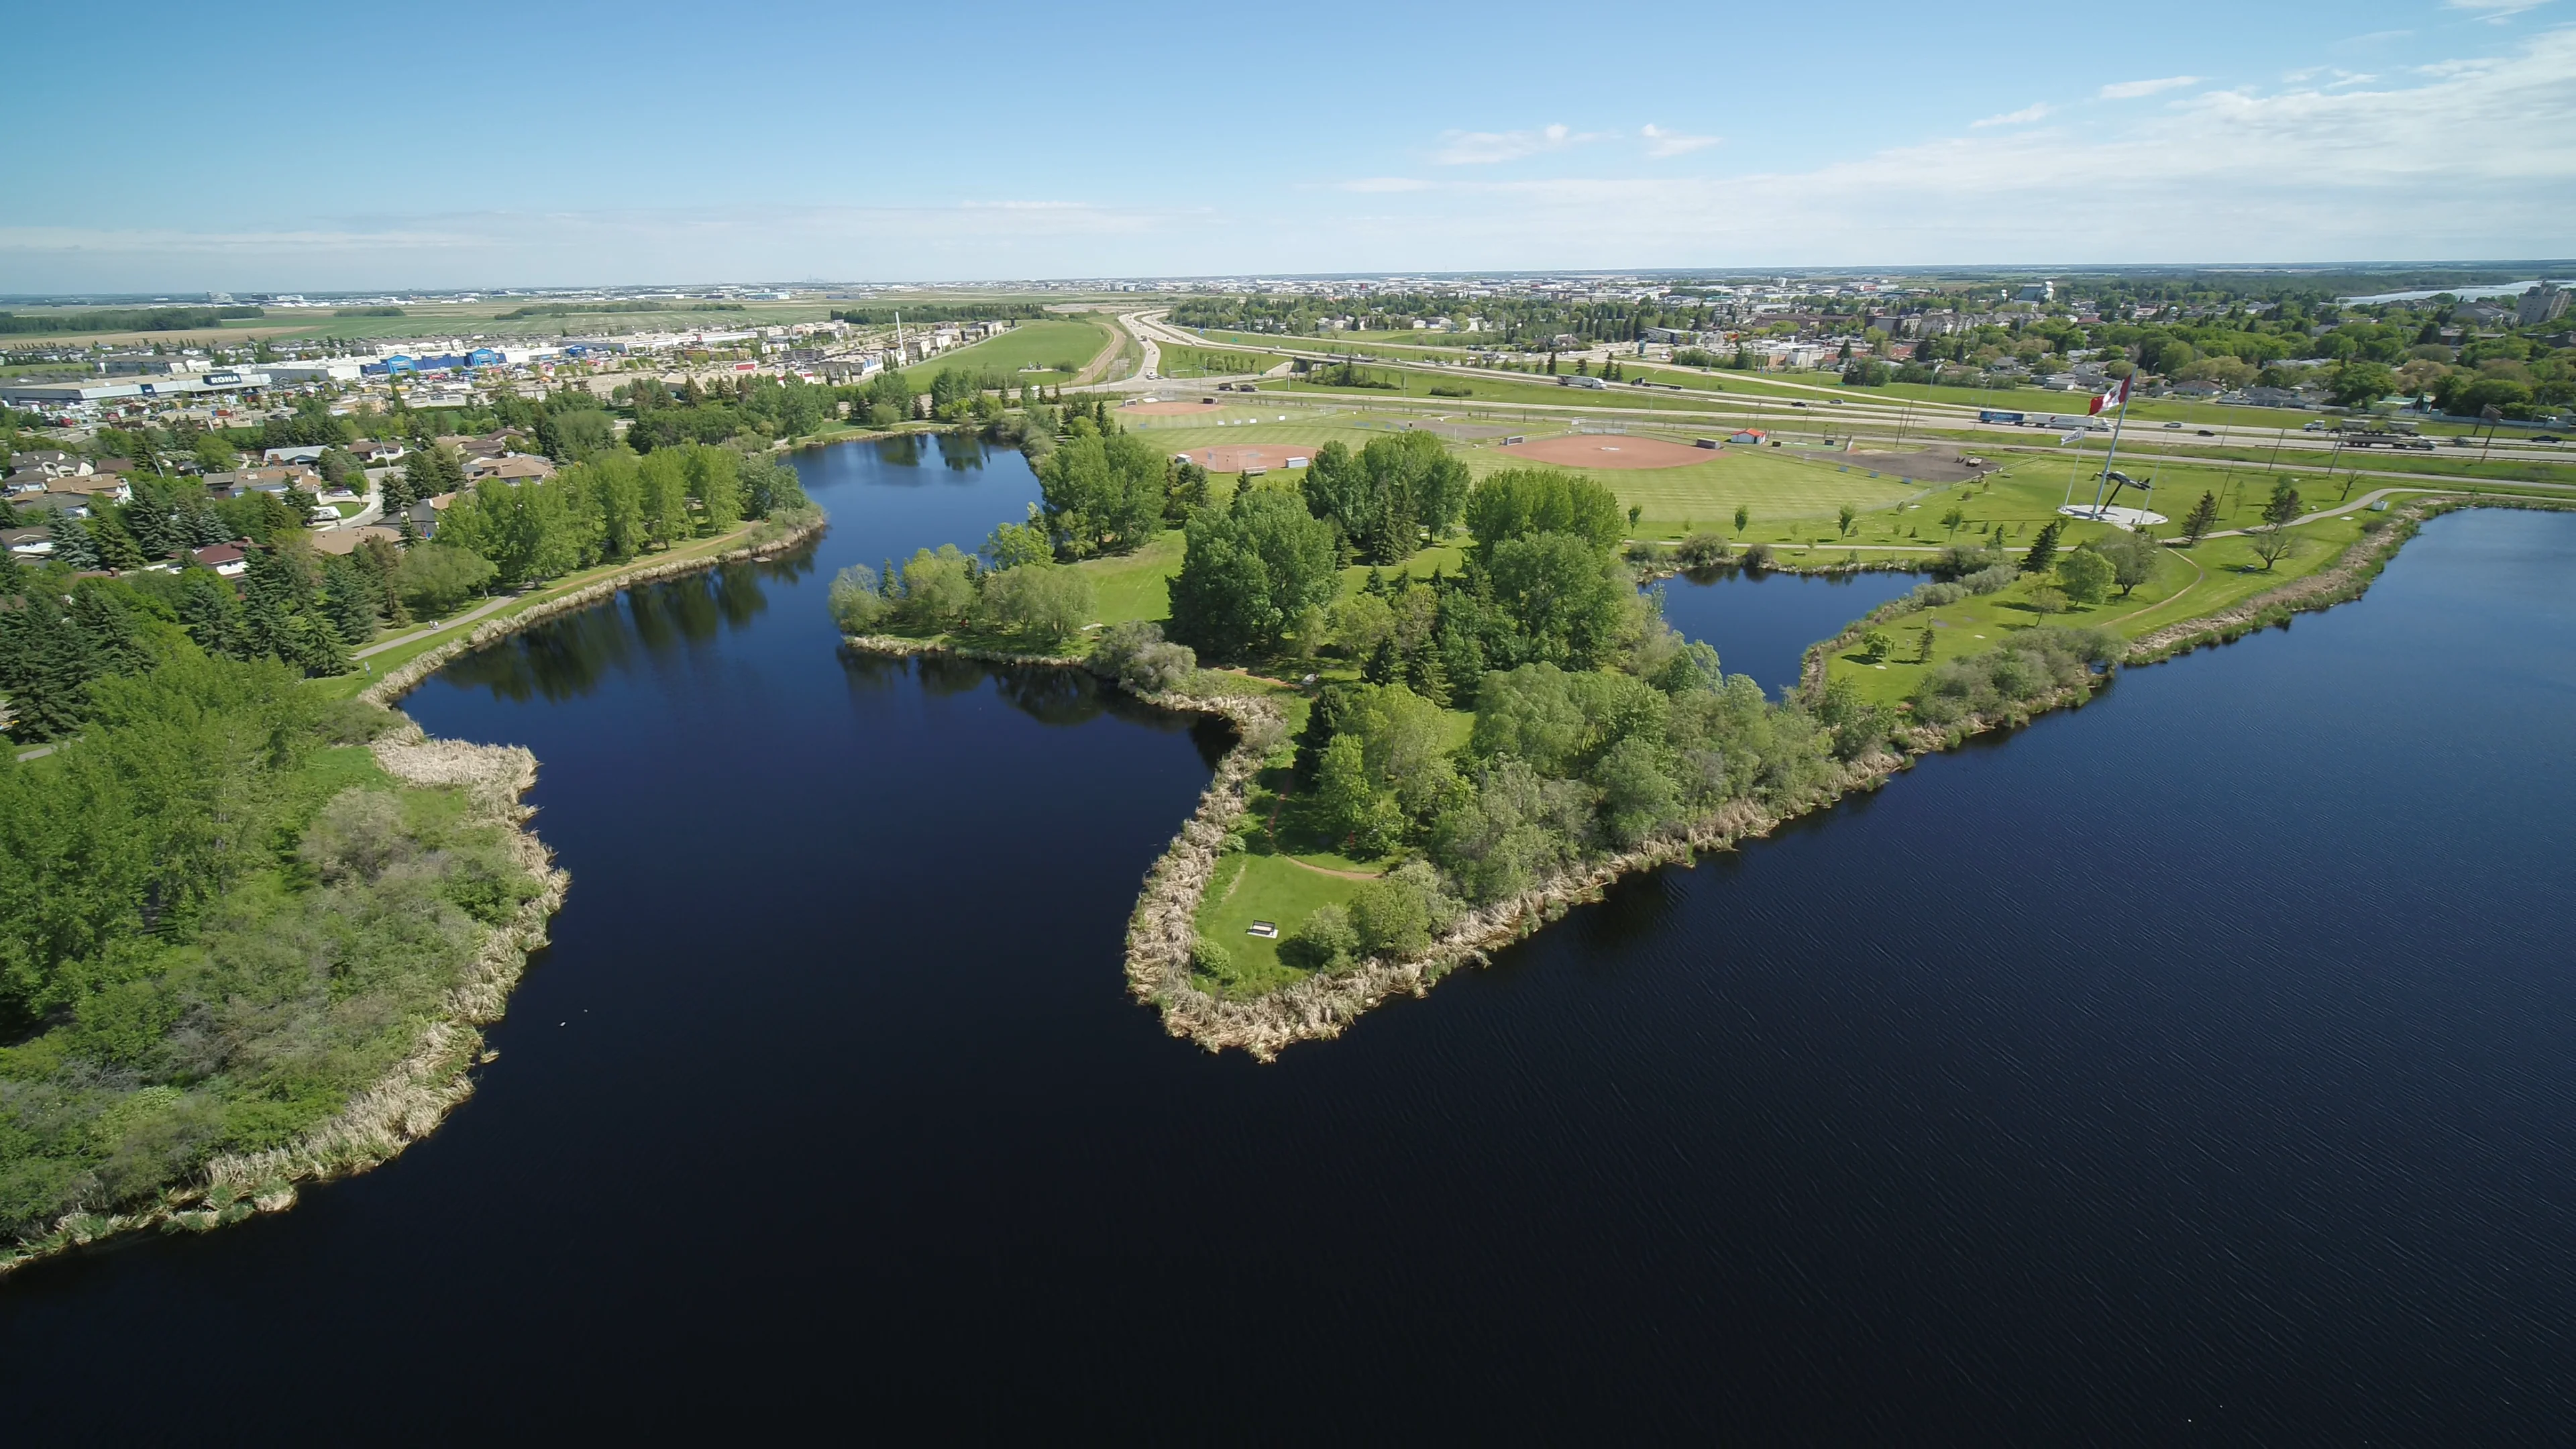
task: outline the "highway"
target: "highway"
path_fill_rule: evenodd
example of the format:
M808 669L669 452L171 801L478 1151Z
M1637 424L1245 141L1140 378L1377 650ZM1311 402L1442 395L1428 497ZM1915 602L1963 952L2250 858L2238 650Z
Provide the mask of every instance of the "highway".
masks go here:
M1804 395L1788 399L1749 392L1716 394L1620 382L1592 395L1599 400L1561 404L1424 404L1438 411L1488 411L1495 407L1554 415L1597 415L1629 397L1667 402L1706 400L1704 407L1650 406L1622 421L1659 420L1681 428L1704 423L1778 425L1820 430L1838 424L1862 423L1909 431L1916 427L1995 438L1994 447L2018 450L2057 430L1978 421L1979 406L1889 398L1860 390L1764 376L1762 386ZM2334 433L2240 424L2187 424L2176 428L2140 419L2123 432L2123 449L2155 450L2151 455L2189 459L2191 452L2232 447L2301 455L2300 467L2324 467L2312 455L2361 452ZM2576 463L2576 449L2500 436L2484 450L2439 444L2433 453L2462 463L2480 455L2499 462ZM1471 365L1358 357L1362 363L1526 386L1542 381L1532 374ZM1169 325L1161 309L1119 313L1121 323L1142 342L1206 346L1205 340ZM1353 354L1332 352L1320 339L1312 346L1228 340L1224 347L1316 362L1340 361ZM2069 393L2037 405L2002 408L2032 417L2083 418L2089 398ZM2337 456L2334 471L2399 478L2443 476L2361 468ZM1139 379L1110 386L1126 391L1153 390L1156 384ZM1186 387L1255 377L1245 373L1239 378L1187 379ZM1391 399L1361 398L1375 407ZM2232 460L2210 458L2215 466Z

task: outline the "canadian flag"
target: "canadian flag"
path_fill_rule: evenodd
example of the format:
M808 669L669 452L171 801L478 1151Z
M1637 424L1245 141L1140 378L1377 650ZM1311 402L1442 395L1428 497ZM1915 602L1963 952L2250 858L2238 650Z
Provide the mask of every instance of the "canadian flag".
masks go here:
M2123 378L2114 383L2109 391L2093 398L2089 410L2090 415L2098 415L2107 410L2125 405L2133 378Z

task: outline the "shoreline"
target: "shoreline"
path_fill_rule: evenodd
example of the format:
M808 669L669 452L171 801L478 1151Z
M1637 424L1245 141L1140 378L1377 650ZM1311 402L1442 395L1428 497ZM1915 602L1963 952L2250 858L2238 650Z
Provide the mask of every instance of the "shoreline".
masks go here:
M1811 796L1777 807L1744 798L1730 802L1678 834L1588 863L1509 900L1466 911L1422 953L1399 960L1372 957L1337 975L1315 975L1254 998L1223 998L1199 989L1189 970L1198 912L1231 825L1246 807L1248 785L1276 745L1255 723L1279 718L1265 699L1128 692L1157 707L1228 717L1239 732L1193 811L1146 874L1125 939L1125 973L1132 996L1159 1009L1167 1032L1215 1053L1235 1047L1266 1064L1291 1044L1335 1038L1362 1014L1399 994L1418 997L1463 963L1487 964L1492 950L1529 936L1629 874L1675 864L1694 865L1701 852L1732 849L1860 791L1874 790L1927 755L1957 748L1976 736L2025 726L2042 714L2085 705L2108 681L2107 675L1991 716L1977 714L1946 728L1920 724L1899 728L1890 744L1852 762ZM2166 625L2130 643L2123 666L2155 663L2360 596L2392 556L2431 517L2471 506L2576 511L2552 499L2433 497L2394 509L2389 527L2355 541L2329 566L2212 613ZM1084 668L1081 660L887 636L844 636L845 647L894 656L936 655L1018 666ZM1808 648L1799 693L1818 690L1832 649L1855 641L1869 621L1861 620Z
M426 1022L413 1048L389 1074L352 1092L343 1108L280 1147L210 1158L193 1184L162 1188L159 1203L127 1214L70 1213L45 1238L0 1247L0 1279L23 1267L143 1228L205 1232L295 1205L300 1183L325 1182L378 1167L432 1132L475 1091L471 1069L496 1059L481 1030L501 1019L533 952L549 943L548 924L569 890L570 877L527 823L535 811L521 801L536 780L539 761L527 748L437 739L397 711L401 723L368 745L380 766L406 787L463 787L472 801L471 817L503 826L513 854L540 889L507 923L489 929L447 997L445 1013ZM644 563L510 615L486 620L465 636L437 645L389 672L356 697L386 708L452 660L630 587L787 552L820 534L829 520L819 512L776 539L690 559Z

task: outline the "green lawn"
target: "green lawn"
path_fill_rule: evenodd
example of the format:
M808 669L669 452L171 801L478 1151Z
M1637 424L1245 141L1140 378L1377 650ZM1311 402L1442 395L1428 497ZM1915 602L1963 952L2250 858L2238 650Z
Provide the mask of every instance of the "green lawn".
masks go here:
M1254 920L1273 922L1284 935L1293 932L1318 905L1346 903L1361 882L1304 868L1286 857L1246 852L1223 858L1196 915L1199 934L1223 947L1233 960L1233 970L1218 985L1229 995L1250 996L1291 984L1308 974L1279 960L1278 942L1247 934Z
M1012 375L1015 381L1042 384L1064 383L1111 343L1109 320L1087 316L1025 320L1001 335L944 353L906 370L908 374L925 379L953 366L971 369L993 368ZM1024 366L1041 370L1022 373Z
M1933 663L1994 648L2016 631L2047 623L2107 628L2131 639L2171 623L2221 610L2276 586L2331 565L2361 533L2361 513L2301 525L2299 550L2267 572L2244 537L2212 539L2190 550L2168 550L2155 577L2129 596L2047 617L2030 608L2029 594L2048 579L2028 577L1995 594L1905 616L1887 628L1895 643L1894 657L1876 666L1854 652L1837 655L1828 665L1833 678L1851 680L1866 697L1891 703L1910 695L1930 666L1916 662L1920 629L1933 628ZM2108 530L2106 524L2075 523L2064 536L2067 547Z
M1159 620L1169 617L1168 581L1181 567L1185 536L1178 530L1167 531L1133 554L1085 561L1074 566L1091 575L1096 593L1097 622L1109 624L1138 620Z

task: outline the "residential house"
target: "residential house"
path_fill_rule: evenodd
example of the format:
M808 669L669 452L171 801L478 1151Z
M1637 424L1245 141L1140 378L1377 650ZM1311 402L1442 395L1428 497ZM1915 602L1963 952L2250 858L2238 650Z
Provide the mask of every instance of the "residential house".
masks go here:
M55 547L48 530L40 528L20 527L0 531L0 548L5 548L12 556L20 558L41 558L52 553Z
M24 518L38 513L86 518L92 514L92 499L87 495L71 494L47 491L13 497L10 501L13 509Z
M113 473L101 472L92 474L59 477L47 484L46 491L61 494L77 495L121 503L131 501L133 489L123 477Z
M473 457L464 462L464 471L467 482L479 482L489 479L514 484L534 479L540 480L553 477L556 470L551 460L539 455L511 453L493 458Z
M389 543L398 542L400 535L398 529L378 524L327 529L312 535L312 547L318 553L344 556L354 552L370 539L381 539Z
M242 545L235 543L225 543L197 549L192 556L197 564L227 578L238 577L246 571L246 552Z
M408 512L419 538L429 539L434 537L444 512L451 506L457 495L450 492L416 502Z

